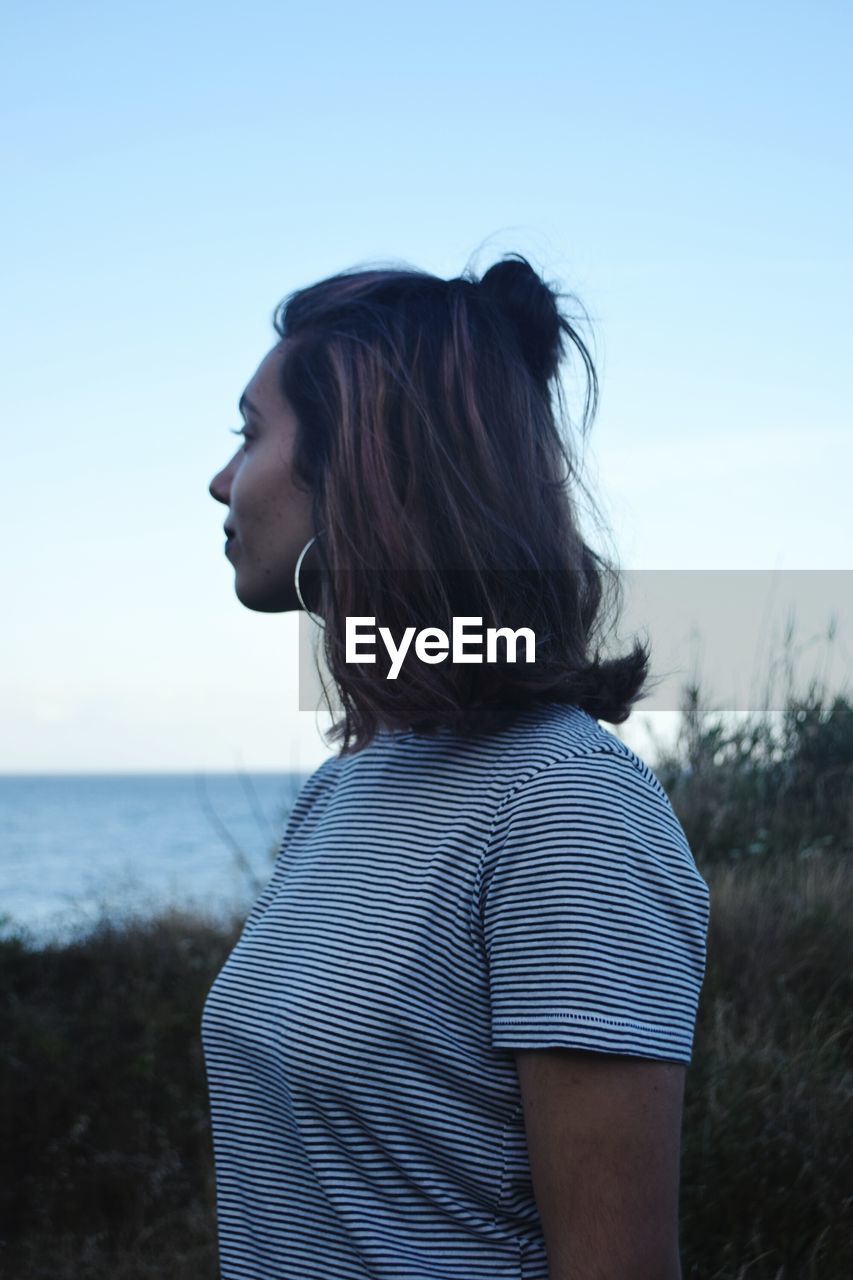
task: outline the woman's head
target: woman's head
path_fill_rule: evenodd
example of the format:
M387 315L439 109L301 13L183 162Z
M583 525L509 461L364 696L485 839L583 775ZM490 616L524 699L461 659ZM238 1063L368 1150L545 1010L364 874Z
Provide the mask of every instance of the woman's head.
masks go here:
M587 380L582 425L585 432L595 413L599 389L592 358L554 293L523 257L512 255L493 265L479 281L467 273L449 281L411 267L346 271L289 295L276 309L273 322L281 341L265 359L246 391L274 425L263 456L261 422L254 459L252 442L210 484L214 496L229 504L238 539L234 552L238 597L252 609L298 608L292 581L296 558L309 537L317 535L299 578L309 606L324 616L324 654L344 712L329 734L353 752L367 745L379 728L430 730L446 724L465 734L498 728L519 709L543 699L571 702L614 724L626 719L648 676L648 650L639 643L626 657L604 660L590 649L599 632L606 585L619 594L616 571L586 545L579 531L577 497L583 486L569 440L559 429L565 416L559 374L568 339L580 357ZM532 628L536 637L536 662L483 664L405 662L395 681L386 679L389 661L379 645L373 665L345 662L345 618L370 616L398 642L407 628L437 627L449 634L458 616L479 617L487 627Z

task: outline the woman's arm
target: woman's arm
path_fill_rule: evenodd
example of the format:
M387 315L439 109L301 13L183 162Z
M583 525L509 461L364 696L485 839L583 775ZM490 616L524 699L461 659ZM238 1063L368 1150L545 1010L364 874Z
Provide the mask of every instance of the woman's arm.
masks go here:
M531 1175L548 1253L550 1280L681 1280L678 1234L678 1214L682 1110L686 1068L683 1064L581 1050L553 1049L514 1051L522 1098Z

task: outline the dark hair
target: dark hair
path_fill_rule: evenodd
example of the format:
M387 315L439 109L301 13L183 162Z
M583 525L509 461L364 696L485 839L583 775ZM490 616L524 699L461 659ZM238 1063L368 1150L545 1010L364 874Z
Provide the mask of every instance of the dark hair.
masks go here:
M598 406L598 380L587 348L558 305L559 295L520 254L511 254L489 268L479 281L468 271L449 281L410 266L347 270L292 293L274 309L273 325L286 345L279 383L298 420L293 477L312 493L316 539L299 578L304 597L313 580L324 621L324 655L344 712L328 733L350 755L368 745L379 729L428 733L447 725L464 735L495 731L531 705L546 700L576 704L593 716L615 724L625 721L647 682L650 650L639 641L626 656L606 659L590 645L599 636L605 588L621 593L617 570L588 546L580 534L576 495L584 486L570 445L557 424L567 416L558 375L568 337L581 356L587 379L581 432L586 433ZM463 615L482 618L484 627L532 627L536 636L536 663L437 664L405 663L396 679L388 681L384 650L377 642L375 665L346 664L344 618L369 615L398 641L407 626L452 628L451 618Z

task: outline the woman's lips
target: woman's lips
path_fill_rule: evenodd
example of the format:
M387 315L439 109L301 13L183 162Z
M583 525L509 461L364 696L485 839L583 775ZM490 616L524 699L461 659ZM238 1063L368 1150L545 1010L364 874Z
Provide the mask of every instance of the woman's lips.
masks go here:
M225 554L228 555L230 550L232 549L236 539L235 535L230 535L226 538L225 545Z

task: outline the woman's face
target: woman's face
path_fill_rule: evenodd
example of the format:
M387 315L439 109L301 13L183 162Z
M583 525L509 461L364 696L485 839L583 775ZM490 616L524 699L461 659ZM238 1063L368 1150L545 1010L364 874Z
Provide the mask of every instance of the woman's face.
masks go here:
M225 551L235 570L235 593L242 604L255 611L280 612L301 609L294 587L294 572L299 553L313 535L310 494L296 487L290 473L298 423L277 382L285 345L281 342L268 353L247 385L242 403L245 420L244 442L224 468L215 475L208 488L213 498L230 508L223 525L231 535ZM313 546L305 555L304 570L311 568Z

